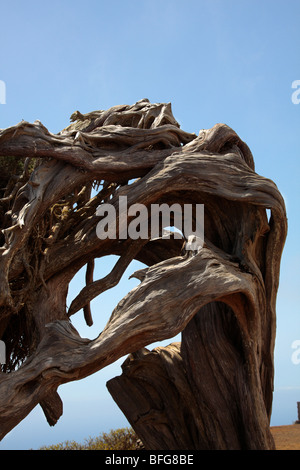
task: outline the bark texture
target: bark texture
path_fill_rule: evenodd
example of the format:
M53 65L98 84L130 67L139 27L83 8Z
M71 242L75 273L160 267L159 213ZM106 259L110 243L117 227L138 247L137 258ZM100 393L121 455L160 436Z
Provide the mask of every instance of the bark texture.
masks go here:
M58 134L51 134L38 120L32 124L25 122L0 131L1 196L0 279L0 338L6 343L7 359L0 375L0 435L1 439L39 403L50 425L54 425L62 414L62 403L57 391L60 384L86 377L127 354L122 375L109 381L108 389L148 449L272 449L274 445L269 428L272 405L276 319L276 298L279 280L280 261L287 231L287 222L284 201L274 182L256 173L251 151L233 130L222 123L197 135L183 131L173 116L170 104L153 104L144 99L131 106L124 105L84 114L77 111L71 116L71 124ZM129 221L119 209L119 196L127 196L128 206L143 204L149 211L152 204L205 204L205 240L202 250L189 251L182 239L160 237L143 239L119 238L120 232ZM93 323L90 301L117 284L133 259L143 262L147 267L133 274L140 282L115 308L104 330L94 340L82 339L71 323L72 316L82 311L88 325ZM97 208L108 201L116 210L117 234L115 239L97 237ZM69 283L77 272L86 265L86 285L67 309L66 302ZM111 273L102 279L94 280L94 260L112 254L119 257ZM173 337L181 331L182 342L149 352L145 347L151 343Z

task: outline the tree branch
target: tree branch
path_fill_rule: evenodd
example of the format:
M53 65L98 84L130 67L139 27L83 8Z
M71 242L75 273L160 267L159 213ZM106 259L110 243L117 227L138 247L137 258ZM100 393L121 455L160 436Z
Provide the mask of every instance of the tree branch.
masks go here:
M195 256L186 258L182 257L160 263L146 270L143 281L121 301L113 312L108 324L98 338L92 341L81 339L71 326L65 322L55 322L49 325L45 334L35 353L19 370L8 375L2 375L0 379L0 420L1 438L32 410L36 404L42 401L49 391L63 383L83 378L103 368L129 352L145 346L155 341L163 340L174 336L184 329L187 324L200 308L207 303L220 299L231 302L232 295L245 295L252 306L252 313L247 320L242 312L236 311L238 321L243 329L243 336L245 343L245 350L249 349L252 337L256 328L257 317L255 296L256 286L250 274L242 273L235 264L227 260L227 256L222 257L211 252L208 248L204 248Z

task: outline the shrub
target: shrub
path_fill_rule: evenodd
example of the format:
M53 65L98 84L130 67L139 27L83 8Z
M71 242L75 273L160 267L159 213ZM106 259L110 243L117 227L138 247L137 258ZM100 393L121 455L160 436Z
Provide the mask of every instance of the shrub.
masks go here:
M78 443L74 441L66 441L62 443L57 444L46 447L41 447L40 450L136 450L138 446L138 438L132 428L120 428L122 429L112 430L108 433L103 433L98 437L85 439L83 444Z

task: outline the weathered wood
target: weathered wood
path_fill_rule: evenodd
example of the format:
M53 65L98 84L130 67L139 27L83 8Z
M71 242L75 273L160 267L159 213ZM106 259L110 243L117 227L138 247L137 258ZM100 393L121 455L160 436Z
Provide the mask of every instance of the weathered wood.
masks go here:
M0 376L0 438L16 426L39 402L50 425L54 425L62 413L62 404L57 392L59 385L86 377L127 354L134 353L125 363L123 375L110 381L107 386L148 449L268 449L274 446L269 430L273 388L276 306L280 261L287 230L284 201L275 184L255 172L252 152L233 130L221 123L196 135L182 131L172 114L170 104L152 104L147 99L130 106L117 106L105 111L96 111L83 115L78 111L72 115L72 124L58 134L52 134L38 121L32 124L24 122L0 132L0 154L8 163L11 157L27 158L25 168L15 174L3 173L3 188L0 192L2 235L0 241L0 338L7 343L8 360ZM127 196L127 205L142 204L148 210L156 203L205 204L205 241L202 249L190 253L179 239L166 240L160 235L154 239L120 239L120 232L130 220L119 208L120 196ZM70 318L82 309L88 325L92 325L91 300L117 284L133 259L142 261L148 267L132 274L141 282L115 308L104 330L93 341L81 338L71 324ZM97 234L97 207L108 202L116 211L116 238L100 239ZM111 254L118 255L119 259L110 273L102 279L94 280L94 260ZM67 309L66 301L69 284L76 273L87 265L86 284ZM171 338L181 332L183 343L149 352L142 348L156 341ZM35 159L35 166L30 168L30 157ZM266 208L271 210L271 219L267 219Z
M56 391L53 391L48 393L45 399L41 400L40 403L41 406L45 415L50 426L54 426L63 413L63 405L60 397Z
M107 386L112 396L117 398L117 404L128 418L130 423L140 437L146 449L175 450L186 449L200 449L202 442L198 428L201 428L202 422L197 403L188 382L185 369L180 351L180 343L174 343L164 348L157 348L151 352L144 348L130 355L122 366L123 372L121 376L108 381ZM203 426L201 431L205 431Z

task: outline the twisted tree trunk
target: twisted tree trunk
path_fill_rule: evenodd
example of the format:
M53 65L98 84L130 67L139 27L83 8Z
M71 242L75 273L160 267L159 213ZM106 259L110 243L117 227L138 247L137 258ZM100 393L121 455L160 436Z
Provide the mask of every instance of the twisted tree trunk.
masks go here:
M39 403L50 425L54 425L62 413L62 403L57 392L59 385L86 377L125 355L132 353L125 362L122 375L108 382L108 389L148 449L272 449L274 445L269 428L272 403L276 306L280 261L287 229L284 201L273 182L255 173L252 155L247 145L227 125L219 124L197 135L182 131L172 115L170 104L151 104L147 99L130 106L120 106L83 115L77 112L72 115L73 123L57 135L52 134L38 121L32 124L24 122L0 132L1 177L0 304L0 337L6 344L7 360L0 375L0 433L1 439ZM153 204L204 204L205 239L202 248L191 251L185 241L174 236L166 240L161 225L159 237L133 238L122 236L133 216L120 210L120 196L126 196L129 209L141 203L149 212ZM148 267L133 274L141 282L115 308L104 330L93 340L82 339L71 324L71 317L82 309L88 326L92 324L91 300L117 284L133 258L142 261ZM116 233L114 238L98 238L99 207L114 207ZM69 283L77 272L87 265L86 284L67 310L66 303ZM112 272L102 279L94 280L94 260L110 254L119 255ZM156 341L171 338L182 331L182 343L148 352L144 347ZM266 209L272 210L268 221Z

